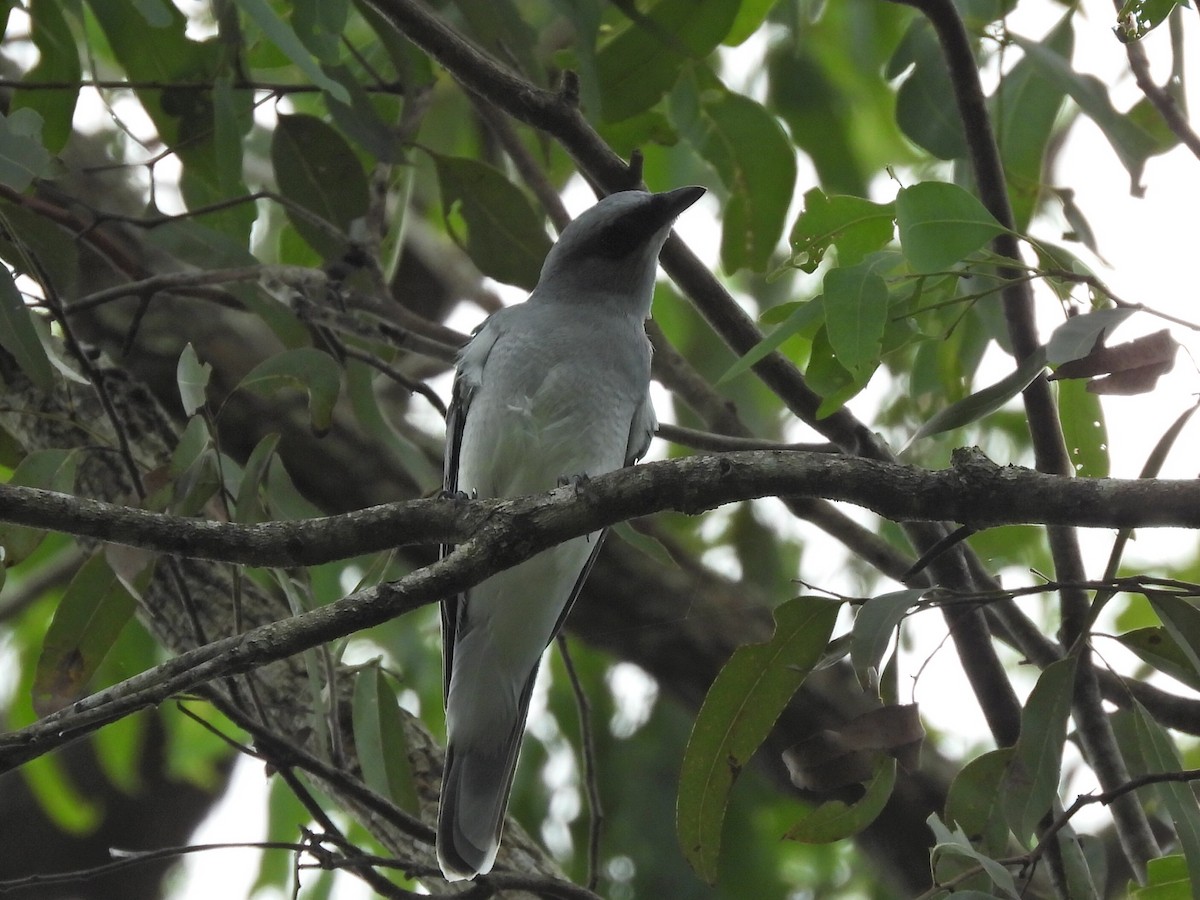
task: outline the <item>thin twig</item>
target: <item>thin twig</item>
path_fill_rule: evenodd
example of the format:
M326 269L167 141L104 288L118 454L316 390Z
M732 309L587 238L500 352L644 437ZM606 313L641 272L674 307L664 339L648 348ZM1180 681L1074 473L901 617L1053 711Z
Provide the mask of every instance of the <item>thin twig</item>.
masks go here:
M598 781L598 768L591 719L591 705L573 662L565 634L557 635L557 645L575 698L579 722L582 757L582 774L587 793L590 817L588 833L587 877L586 886L589 890L595 890L600 876L600 846L604 816Z

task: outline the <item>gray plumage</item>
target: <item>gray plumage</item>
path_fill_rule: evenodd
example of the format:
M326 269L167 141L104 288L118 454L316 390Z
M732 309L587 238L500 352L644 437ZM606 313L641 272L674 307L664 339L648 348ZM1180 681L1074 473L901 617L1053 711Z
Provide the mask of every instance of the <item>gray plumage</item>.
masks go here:
M460 354L448 422L444 489L482 498L516 496L553 489L562 478L599 475L633 463L646 452L656 425L649 395L651 349L643 327L650 310L659 252L676 217L705 193L701 187L687 187L660 194L632 191L607 196L571 223L548 254L537 285L527 301L491 315ZM437 833L437 857L447 880L463 880L489 871L494 863L535 677L543 651L559 629L603 541L602 531L554 547L442 603L447 749Z

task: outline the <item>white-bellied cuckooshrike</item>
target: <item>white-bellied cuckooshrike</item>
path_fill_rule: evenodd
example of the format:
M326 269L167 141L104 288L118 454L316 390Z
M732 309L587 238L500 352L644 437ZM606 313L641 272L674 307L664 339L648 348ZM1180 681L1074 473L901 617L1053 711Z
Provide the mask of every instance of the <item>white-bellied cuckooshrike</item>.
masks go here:
M646 452L657 424L649 397L651 350L643 325L650 312L658 256L675 219L705 192L693 185L664 193L625 191L606 197L567 226L545 260L538 283L527 301L491 315L460 354L447 425L444 489L482 498L510 497L550 490L565 479L598 475L635 463ZM447 746L437 833L437 856L447 880L470 879L493 868L533 686L542 653L560 628L601 546L603 531L566 541L486 580L442 605Z

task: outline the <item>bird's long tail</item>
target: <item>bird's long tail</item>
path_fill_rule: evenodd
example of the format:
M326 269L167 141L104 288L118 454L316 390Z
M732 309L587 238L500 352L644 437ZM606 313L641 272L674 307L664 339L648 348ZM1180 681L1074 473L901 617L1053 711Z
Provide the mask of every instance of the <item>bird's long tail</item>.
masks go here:
M452 729L448 740L437 828L437 858L447 881L467 880L490 871L495 861L527 716L530 696L537 669L536 665L527 679L515 705L499 703L499 707L509 706L505 712L493 706L489 716L467 721ZM502 720L497 720L497 712L502 713Z

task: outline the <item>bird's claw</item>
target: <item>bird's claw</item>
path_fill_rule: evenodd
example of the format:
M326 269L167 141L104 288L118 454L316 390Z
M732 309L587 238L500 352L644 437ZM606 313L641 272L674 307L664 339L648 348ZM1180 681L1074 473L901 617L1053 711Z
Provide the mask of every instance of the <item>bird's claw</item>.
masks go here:
M557 480L558 487L571 486L577 495L581 494L586 484L590 481L590 476L586 473L580 473L569 475L560 475Z
M459 490L454 491L442 490L436 495L438 500L446 500L461 501L473 499L470 495L463 491Z

